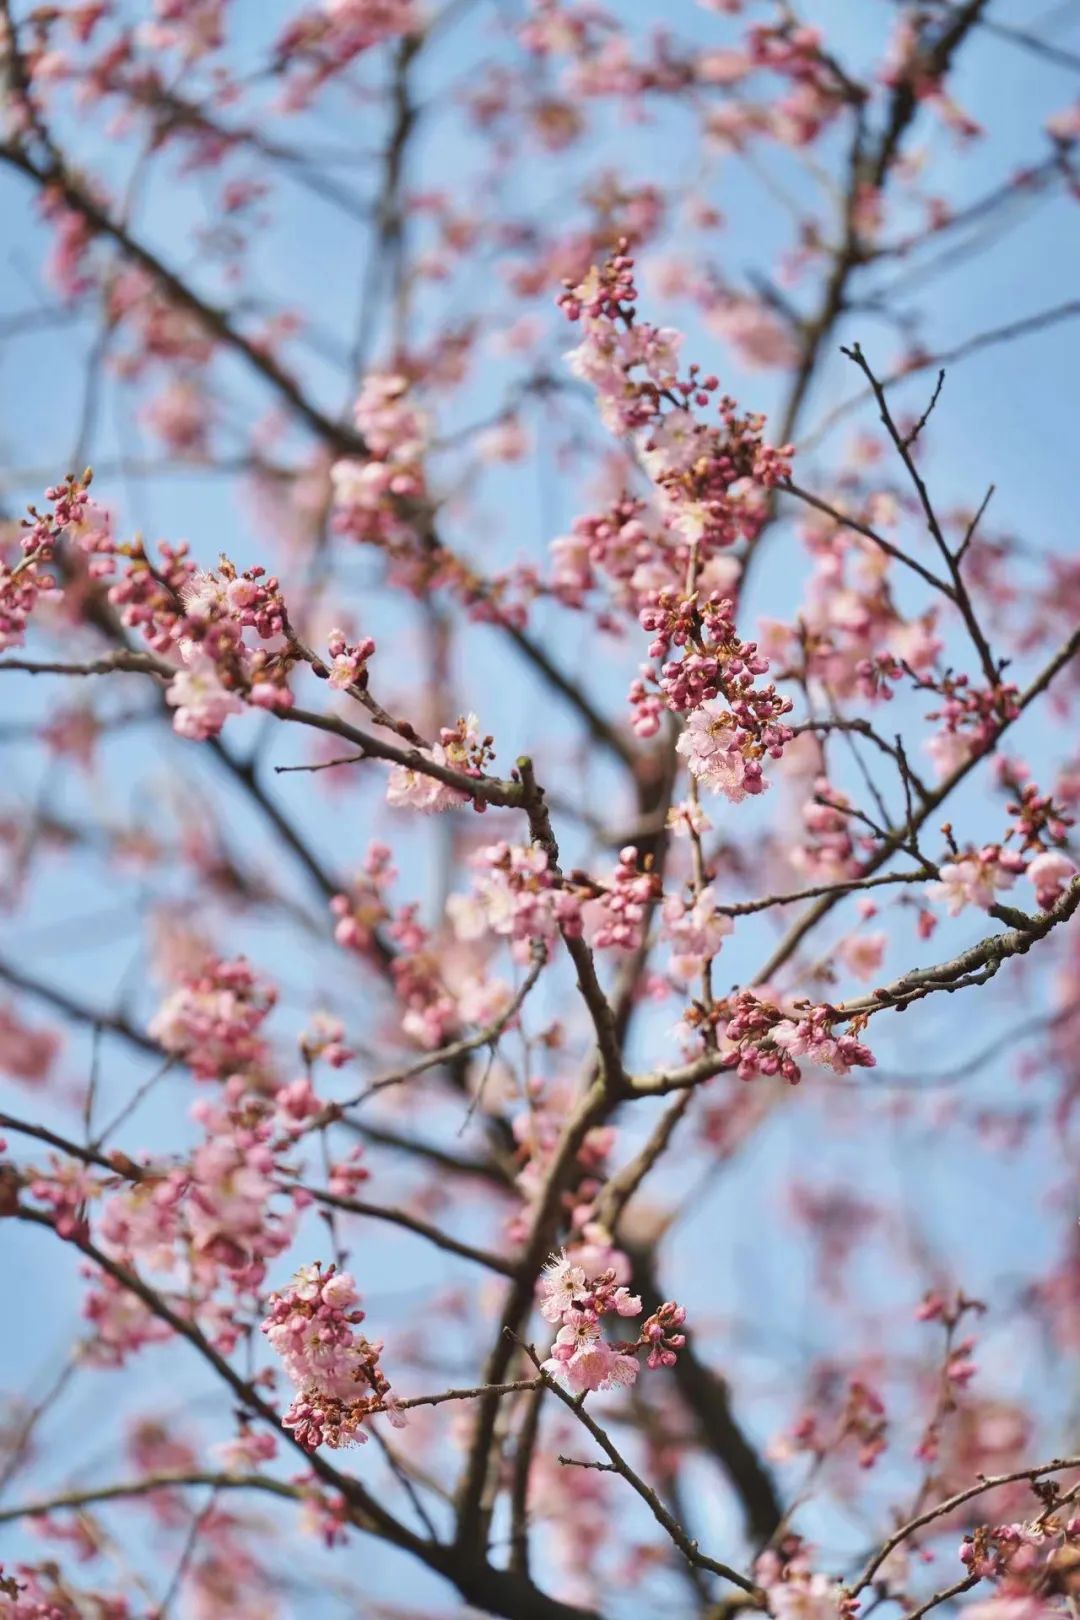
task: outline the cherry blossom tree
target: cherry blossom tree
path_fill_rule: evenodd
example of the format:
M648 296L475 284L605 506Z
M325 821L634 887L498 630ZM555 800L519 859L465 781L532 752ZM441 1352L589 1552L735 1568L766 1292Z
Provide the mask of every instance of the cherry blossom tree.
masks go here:
M1073 1620L1080 1591L1080 1439L1069 1355L1080 1341L1080 1254L1076 1178L1080 602L1068 389L1075 367L1080 38L1071 8L982 0L705 0L669 8L587 0L0 0L4 421L0 570L0 898L0 1193L7 1305L0 1414L0 1620L217 1620L487 1614L518 1620L727 1620L743 1609L791 1620L962 1610L976 1620Z

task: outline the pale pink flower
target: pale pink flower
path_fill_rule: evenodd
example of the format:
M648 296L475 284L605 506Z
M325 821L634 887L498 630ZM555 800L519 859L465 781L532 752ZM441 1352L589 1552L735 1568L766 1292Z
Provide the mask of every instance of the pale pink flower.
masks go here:
M767 786L757 761L748 761L737 742L733 718L720 699L711 699L690 713L686 726L678 740L677 752L687 760L688 768L697 780L714 792L722 793L733 803L741 802L747 795L759 793Z
M950 916L957 916L969 903L986 910L995 903L996 890L1012 888L1017 873L1011 863L1002 865L999 850L990 849L964 856L941 866L941 881L928 885L927 897L944 903Z
M1053 850L1038 854L1030 863L1027 869L1027 876L1035 887L1037 903L1042 910L1049 909L1061 898L1070 882L1076 876L1077 869L1073 861L1061 851Z
M551 1257L539 1278L540 1314L549 1322L557 1322L586 1291L587 1282L585 1270L569 1258L564 1250Z
M855 934L844 940L839 947L838 952L844 964L855 978L865 981L874 977L880 970L888 942L887 935L881 931L867 934Z
M201 651L193 650L186 654L187 668L177 671L166 692L166 702L176 710L173 724L177 734L196 741L204 741L217 735L228 717L243 711L243 702L224 686L213 659Z
M714 891L708 887L689 905L677 895L669 895L663 903L663 936L672 946L671 967L676 976L682 979L690 979L717 955L724 941L733 931L733 920L717 910L718 901Z
M396 765L391 768L385 801L393 808L418 810L427 813L442 812L469 802L466 795L436 778L409 766ZM447 765L446 750L437 743L432 750L421 750L425 757L440 765Z

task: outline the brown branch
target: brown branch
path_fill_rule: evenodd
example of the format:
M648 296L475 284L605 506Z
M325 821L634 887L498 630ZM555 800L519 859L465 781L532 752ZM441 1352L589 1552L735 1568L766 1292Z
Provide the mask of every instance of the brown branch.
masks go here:
M440 1248L508 1277L515 1277L517 1268L514 1262L490 1251L483 1250L456 1238L405 1210L378 1205L304 1185L301 1189L321 1204L353 1214L394 1224L423 1238Z
M954 553L947 543L925 482L911 454L912 441L932 408L944 379L943 371L930 407L910 435L902 435L893 417L882 385L866 359L859 344L842 350L866 376L878 405L880 418L902 461L914 487L929 531L949 573L951 585L945 588L960 613L979 658L984 676L991 691L996 688L1000 677L1000 669L993 656L973 606Z
M1074 299L976 335L948 349L935 351L901 366L881 379L882 388L887 390L928 370L952 366L981 351L1046 329L1064 321L1080 317L1080 300ZM799 443L799 451L805 452L815 448L835 425L874 397L874 389L867 387L843 401L823 418L808 437Z
M529 1533L528 1510L529 1486L532 1462L539 1436L541 1410L545 1387L538 1379L526 1402L524 1416L517 1433L510 1493L511 1528L510 1533L510 1569L526 1576L529 1570Z
M904 848L953 791L996 747L1002 736L1049 686L1055 678L1080 652L1080 628L1078 627L1015 703L1015 712L1002 718L993 736L988 739L929 793L927 800L902 828L890 829L886 839L865 864L864 877L873 876L895 853ZM794 953L802 941L835 906L842 894L834 893L823 897L797 920L752 982L756 985L769 982Z
M369 454L365 439L348 421L336 420L311 402L294 378L265 347L244 336L231 321L227 313L199 295L122 224L113 219L106 208L84 187L50 141L50 161L46 167L38 164L15 142L0 143L0 158L42 187L57 191L96 233L112 241L127 258L147 272L174 303L191 314L214 339L243 358L326 443L341 454L364 458ZM597 710L574 681L560 671L541 646L524 631L497 617L494 621L543 679L574 708L592 736L627 766L634 769L637 757L629 742ZM438 549L446 550L432 532L431 540Z
M474 777L440 764L417 748L404 748L356 728L340 717L294 707L275 711L275 718L330 733L354 743L366 757L381 759L431 777L475 799L506 807L521 807L524 801L522 790L518 784L487 776ZM181 670L152 654L118 650L98 660L81 663L52 662L13 658L0 659L0 672L6 669L31 674L56 674L76 677L127 672L147 674L170 680ZM253 778L252 769L230 759L234 773Z
M451 1151L438 1144L371 1123L344 1120L342 1126L370 1143L387 1148L454 1174L483 1181L508 1192L513 1188L514 1167L509 1161L501 1162L494 1158Z
M969 1574L937 1592L903 1618L906 1620L918 1620L933 1609L977 1585L981 1577L976 1574Z
M503 1305L498 1334L484 1368L484 1381L492 1385L502 1380L515 1352L517 1333L532 1307L537 1274L551 1250L562 1214L561 1194L588 1132L603 1120L610 1104L602 1081L598 1078L585 1092L571 1112L551 1160L536 1202L532 1225L523 1251L517 1276ZM491 1453L498 1402L481 1399L463 1473L457 1492L458 1518L456 1545L465 1557L474 1557L485 1530L482 1513L484 1490L492 1460Z
M342 1495L356 1515L357 1524L424 1558L430 1550L427 1544L392 1517L358 1481L340 1473L318 1454L309 1453L289 1431L282 1429L278 1412L261 1396L251 1382L242 1378L193 1321L183 1317L136 1273L100 1249L90 1237L77 1232L65 1240L130 1293L134 1294L154 1316L168 1325L180 1337L186 1340L247 1408L280 1433L304 1456L312 1470ZM56 1231L54 1218L43 1212L20 1205L6 1217Z
M594 1420L582 1401L574 1398L543 1370L535 1351L531 1346L526 1346L526 1352L538 1369L545 1384L585 1427L607 1457L614 1471L625 1479L646 1504L653 1516L690 1564L719 1576L756 1598L761 1609L766 1606L765 1594L750 1580L726 1564L704 1554L670 1513L654 1490L631 1468L605 1430Z
M847 176L841 208L839 240L816 314L805 324L803 345L775 440L782 445L793 439L825 345L847 308L850 283L856 272L873 258L873 249L860 238L859 201L866 188L882 192L900 154L903 140L921 105L916 83L944 79L955 55L987 5L989 0L967 0L933 43L919 52L910 74L897 81L892 90L883 129L876 143L868 141L862 106L853 102L854 125L847 158ZM744 595L749 571L777 509L775 495L770 498L768 520L745 550L741 588Z
M145 1171L123 1154L105 1155L92 1145L80 1145L38 1124L21 1120L4 1112L0 1114L0 1128L40 1141L79 1161L108 1171L111 1175L135 1182L144 1180Z
M855 878L748 901L717 905L717 913L732 917L756 914L764 910L795 903L804 900L825 897L841 898L850 894L877 887L928 881L936 874L928 870L917 870Z
M935 574L916 559L908 555L872 528L796 484L789 477L778 486L779 490L792 495L831 518L841 526L863 535L894 560L910 569L936 590L948 596L952 595L950 587L946 581Z
M699 1441L717 1459L741 1505L749 1537L758 1545L769 1540L781 1519L782 1507L771 1474L739 1423L733 1411L728 1381L700 1357L692 1335L671 1370L680 1398L694 1420ZM661 1288L657 1274L655 1253L633 1242L624 1230L616 1238L630 1260L632 1269L631 1288L641 1298L645 1315L653 1315L668 1296Z
M626 1078L614 1014L598 980L593 954L582 938L563 930L564 943L577 971L578 987L593 1023L604 1086L614 1097L625 1090ZM544 799L543 789L537 783L531 759L523 755L517 762L520 779L520 800L526 811L533 840L548 856L548 871L560 878L559 852Z
M44 1002L75 1022L118 1035L134 1047L159 1058L163 1055L161 1046L122 1015L98 1011L64 992L47 985L25 973L22 969L0 958L0 980Z
M138 1479L118 1482L114 1484L59 1493L49 1498L0 1510L0 1524L11 1523L23 1518L48 1515L61 1510L77 1509L154 1494L158 1491L205 1486L226 1490L252 1489L268 1492L287 1499L301 1501L312 1494L311 1488L276 1479L267 1475L220 1472L184 1472L151 1474Z
M690 1106L693 1094L688 1091L682 1094L663 1114L638 1153L617 1172L608 1179L595 1202L595 1220L605 1229L614 1232L627 1205L649 1173L667 1150L678 1126Z
M1080 904L1080 878L1076 878L1057 902L1046 911L1027 918L1023 925L986 938L947 961L924 968L911 970L888 986L875 989L866 996L839 1005L835 1010L838 1018L868 1017L888 1006L900 1010L936 991L950 991L983 982L995 975L1004 962L1014 956L1026 954L1037 940L1044 938L1052 929L1072 917Z
M194 317L218 342L244 359L325 442L345 453L364 456L368 449L361 435L346 423L338 422L310 402L295 380L268 351L243 335L232 323L225 312L196 293L182 277L168 267L163 260L110 215L109 211L85 188L57 153L48 166L37 163L15 143L0 144L0 159L36 183L59 194L69 208L81 216L97 235L112 241L127 259L146 271L173 303Z
M1009 958L1027 953L1036 942L1073 916L1080 904L1080 876L1048 911L1026 918L1022 926L987 937L947 961L910 971L888 986L878 988L867 995L832 1007L832 1016L838 1023L855 1018L866 1019L887 1008L899 1011L936 992L949 993L990 981ZM736 1065L739 1055L707 1053L678 1069L632 1079L631 1089L634 1096L655 1096L697 1085Z
M4 1490L15 1476L30 1451L35 1432L44 1418L51 1413L53 1406L82 1364L76 1351L70 1357L27 1414L10 1441L5 1441L6 1454L0 1467L0 1491Z

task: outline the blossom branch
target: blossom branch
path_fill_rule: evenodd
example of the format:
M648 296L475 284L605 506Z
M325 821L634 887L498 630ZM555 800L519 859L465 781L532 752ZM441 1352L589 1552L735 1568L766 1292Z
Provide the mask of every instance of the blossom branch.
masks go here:
M904 1523L883 1542L848 1589L852 1596L856 1596L870 1584L878 1570L893 1551L919 1530L927 1527L966 1503L1001 1486L1022 1481L1034 1482L1050 1475L1080 1467L1080 1455L1069 1458L1056 1458L1047 1462L990 1476L980 1476L976 1484L959 1491L935 1504Z
M935 811L947 800L954 790L996 747L1002 736L1051 684L1057 675L1070 664L1080 651L1080 629L1076 629L1067 639L1055 655L1015 702L1010 713L1000 718L992 736L977 745L969 758L960 764L930 793L928 798L902 828L889 829L885 840L864 865L863 877L873 876L898 850L906 847ZM802 942L832 910L842 895L836 892L821 897L793 926L755 977L754 984L768 983L792 956Z

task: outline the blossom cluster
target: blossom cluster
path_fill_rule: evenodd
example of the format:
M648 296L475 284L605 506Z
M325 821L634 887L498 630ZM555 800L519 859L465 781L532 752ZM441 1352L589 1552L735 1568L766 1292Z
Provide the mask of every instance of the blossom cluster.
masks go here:
M639 623L653 635L649 658L630 690L634 730L643 737L657 733L664 708L690 717L680 745L693 774L734 801L763 790L762 757L778 757L791 734L781 721L792 705L771 687L754 684L770 667L754 643L743 643L735 631L730 570L711 589L704 589L723 549L758 533L767 511L766 492L788 475L790 449L775 451L762 442L763 418L739 416L731 398L720 399L721 427L699 420L693 409L708 406L719 384L692 364L685 379L678 376L679 333L637 320L632 258L620 250L559 299L568 317L582 326L582 341L569 358L572 368L596 388L602 420L617 434L638 434L641 459L653 486L657 511L651 526L642 503L624 495L604 520L579 521L574 535L556 541L556 589L579 601L597 563L611 568L618 581L636 586Z
M804 680L818 680L839 699L859 699L872 704L891 701L896 683L909 673L918 679L928 678L943 644L938 631L938 609L934 604L910 616L904 612L890 581L891 559L878 545L843 523L843 517L886 534L895 526L900 511L892 494L860 494L846 485L833 496L833 512L826 515L812 508L798 523L799 536L813 564L803 599L792 623L769 619L763 624L762 641L773 660Z
M382 1344L369 1341L355 1330L364 1317L352 1275L317 1262L298 1271L285 1291L269 1295L269 1310L261 1328L281 1360L297 1392L281 1421L309 1451L325 1444L334 1449L367 1439L362 1425L374 1412L386 1412L392 1423L400 1427L404 1422L379 1363Z
M1080 1590L1080 1518L1063 1505L1059 1510L1048 1509L1034 1520L980 1527L965 1536L959 1552L960 1560L971 1576L993 1583L994 1593L971 1606L970 1612L981 1620L1005 1620L1006 1616L1070 1614Z
M776 1620L853 1620L859 1606L847 1600L840 1584L812 1566L812 1550L796 1535L788 1535L759 1556L755 1565L755 1578L766 1594L769 1614Z
M715 891L709 886L689 902L678 894L668 894L662 905L662 937L671 947L671 969L676 978L686 981L690 979L717 955L725 939L734 930L732 919L719 910Z
M231 961L213 957L185 976L183 982L167 997L149 1025L149 1033L167 1052L183 1057L197 1079L222 1080L241 1071L250 1078L264 1066L268 1050L260 1029L276 1002L276 990L260 978L243 957Z
M963 674L945 677L938 683L923 683L931 690L939 691L943 699L940 709L930 712L927 718L940 722L940 729L928 740L926 747L943 779L975 757L995 740L1003 723L1017 718L1019 692L1014 684L999 682L993 686L978 686Z
M833 1421L827 1428L822 1419L822 1401L816 1400L814 1405L804 1412L790 1430L770 1447L770 1455L778 1462L800 1453L808 1454L820 1461L837 1453L842 1447L853 1446L859 1469L871 1469L885 1450L888 1425L884 1398L865 1378L853 1377L847 1381L838 1410L832 1414Z
M222 555L217 572L200 569L190 560L187 544L161 545L157 559L151 559L140 539L121 544L113 538L106 519L85 521L74 537L96 577L107 578L124 565L108 593L125 627L138 631L155 654L179 663L166 691L166 702L175 710L174 729L189 740L204 741L217 735L228 717L241 712L246 704L274 712L293 706L287 679L296 655L287 636L287 617L277 578L258 565L242 571ZM246 633L253 632L257 645L250 645Z
M451 895L446 907L459 940L471 940L489 932L516 942L553 939L561 931L578 938L583 930L579 898L562 886L545 850L536 845L514 845L501 841L478 850L472 862L476 875L470 895Z
M590 1278L582 1265L564 1251L551 1257L538 1282L539 1310L546 1321L560 1324L549 1358L543 1363L544 1370L562 1381L576 1394L627 1386L637 1380L639 1352L646 1352L646 1365L651 1369L673 1366L686 1341L681 1329L686 1319L685 1308L667 1301L642 1324L637 1340L609 1342L603 1334L601 1319L609 1314L622 1319L638 1316L643 1309L641 1299L617 1281L617 1271L613 1268Z
M792 847L790 858L794 867L814 883L838 882L857 874L859 865L852 818L846 811L852 806L849 796L823 776L815 779L813 795L804 803L801 813L806 835Z
M547 852L538 845L512 845L504 841L478 849L471 861L475 874L471 893L451 895L446 907L459 941L477 940L489 932L517 944L554 939L560 933L567 938L584 938L597 949L631 950L641 943L651 909L662 893L660 878L640 858L636 845L621 848L615 869L605 883L576 872L565 878L553 870Z

